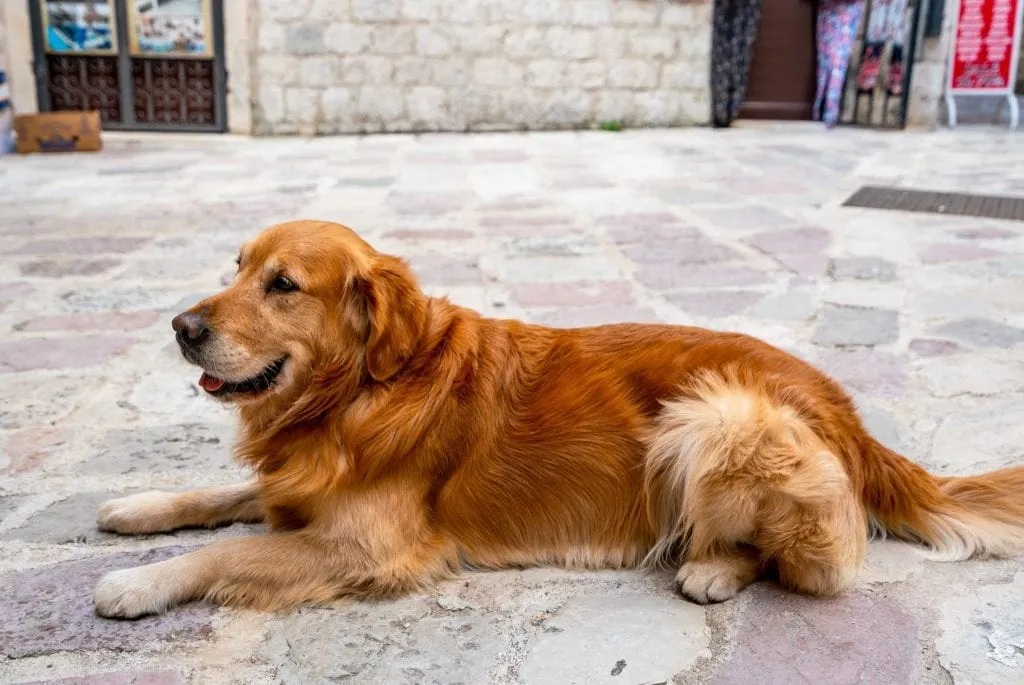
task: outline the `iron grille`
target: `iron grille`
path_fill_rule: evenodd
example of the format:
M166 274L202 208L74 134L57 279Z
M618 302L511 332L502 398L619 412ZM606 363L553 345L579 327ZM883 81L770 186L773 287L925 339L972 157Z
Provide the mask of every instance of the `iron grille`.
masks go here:
M215 125L216 109L213 61L189 59L132 59L132 73L135 120L140 123L208 127Z
M122 123L119 73L116 56L77 56L47 55L47 88L49 92L51 111L99 110L104 123Z

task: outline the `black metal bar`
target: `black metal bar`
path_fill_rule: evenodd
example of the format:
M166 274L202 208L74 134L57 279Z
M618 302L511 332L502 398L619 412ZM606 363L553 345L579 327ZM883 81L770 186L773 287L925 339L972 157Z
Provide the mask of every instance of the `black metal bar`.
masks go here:
M184 61L178 62L178 75L180 91L179 100L179 116L182 123L189 123L188 118L187 88L186 86L188 77Z
M36 80L36 91L37 107L40 112L46 112L51 110L52 106L49 90L49 74L46 62L45 45L45 37L43 33L41 12L43 11L42 0L31 0L28 7L33 47L33 68Z
M145 87L144 90L146 98L147 116L147 123L156 124L156 111L153 90L153 62L149 60L142 60Z
M945 0L927 0L928 4L927 16L924 29L924 36L933 38L941 36L942 26L944 16L945 4Z
M212 24L214 61L212 66L214 86L214 125L217 131L226 132L228 127L227 108L227 83L228 73L226 65L224 26L223 15L223 0L212 0Z
M133 87L131 65L131 50L128 38L128 20L126 4L123 0L116 0L113 2L116 21L118 81L118 90L120 101L121 122L128 129L133 128L136 122L133 94Z
M921 13L925 0L916 0L912 24L906 50L903 58L905 69L901 93L899 129L905 129L908 115L909 96L911 90L914 67L917 56L917 40Z
M88 63L86 59L78 59L77 64L79 75L80 91L79 95L80 109L86 111L90 109L90 104L88 90L89 83L88 76Z

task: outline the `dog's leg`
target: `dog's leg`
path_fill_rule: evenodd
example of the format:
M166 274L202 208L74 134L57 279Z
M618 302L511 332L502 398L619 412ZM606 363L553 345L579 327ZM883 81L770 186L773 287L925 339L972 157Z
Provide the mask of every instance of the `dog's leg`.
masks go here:
M139 534L165 532L186 527L210 527L235 522L261 522L264 517L257 485L253 482L174 493L155 491L145 492L107 501L101 505L97 521L99 529L122 534Z
M798 415L759 392L720 379L710 381L688 397L665 406L647 456L647 487L661 531L654 555L665 561L682 546L686 552L676 580L683 595L700 603L722 601L733 596L769 568L777 568L782 584L797 591L818 595L835 595L851 586L863 559L866 543L866 520L841 463Z
M218 541L204 548L166 561L108 573L97 584L94 594L95 609L103 617L129 619L163 612L174 606L194 600L207 599L219 604L265 610L278 610L306 603L322 603L347 595L387 595L411 590L437 574L430 573L442 567L434 549L418 548L380 565L352 556L351 551L303 530L269 535Z
M343 596L384 596L411 591L458 569L458 554L453 544L437 533L423 505L424 489L389 482L345 493L343 499L328 491L317 500L321 516L302 529L265 535L217 541L204 548L163 562L109 573L97 584L94 597L97 612L104 617L131 618L163 611L173 606L196 599L206 599L220 604L266 610L282 609L308 602L324 602Z
M100 616L129 619L162 612L178 604L207 597L224 600L233 598L243 603L258 607L269 607L290 599L326 601L336 595L337 587L330 581L336 570L322 549L300 533L285 533L265 536L218 541L202 549L158 563L110 572L99 581L94 592L95 609Z
M676 586L684 596L700 604L720 602L729 599L760 576L760 566L756 551L745 552L737 546L726 549L722 549L700 555L690 553L676 575Z

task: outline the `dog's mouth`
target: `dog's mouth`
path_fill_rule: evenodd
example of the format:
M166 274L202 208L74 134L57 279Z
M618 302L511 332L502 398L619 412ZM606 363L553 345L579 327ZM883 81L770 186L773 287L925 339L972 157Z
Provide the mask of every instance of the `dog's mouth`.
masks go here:
M239 382L230 382L216 377L204 371L200 378L198 383L206 392L215 397L222 398L234 395L243 395L254 396L262 393L274 386L287 360L287 356L268 366L258 374L246 380Z

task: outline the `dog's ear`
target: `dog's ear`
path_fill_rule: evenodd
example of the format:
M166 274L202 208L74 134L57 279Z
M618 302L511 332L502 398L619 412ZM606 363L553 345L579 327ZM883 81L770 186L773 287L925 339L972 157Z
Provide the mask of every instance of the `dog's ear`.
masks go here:
M380 255L367 276L361 279L360 288L364 294L369 325L369 332L365 355L366 366L370 375L377 381L384 381L393 377L414 352L425 324L427 300L406 263L400 259L386 255Z

